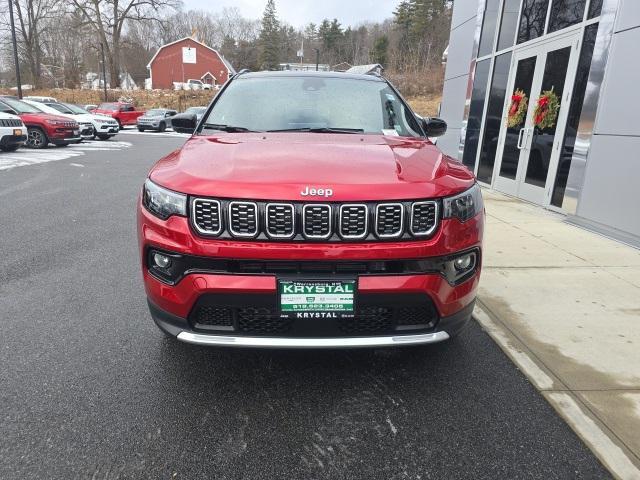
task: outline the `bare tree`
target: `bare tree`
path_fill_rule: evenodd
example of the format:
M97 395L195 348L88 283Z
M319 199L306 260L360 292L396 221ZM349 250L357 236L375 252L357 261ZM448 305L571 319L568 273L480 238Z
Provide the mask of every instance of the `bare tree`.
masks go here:
M109 67L111 86L119 86L119 79L121 67L121 56L122 38L127 24L146 21L160 21L165 10L178 8L181 4L180 0L70 0L71 4L79 11L87 25L95 32L99 41L104 45L106 60Z
M31 77L32 84L36 87L40 86L42 75L42 67L43 43L47 28L51 25L49 21L57 15L60 4L60 0L14 0L14 8L17 20L16 25L17 34L20 40L20 50L26 59Z

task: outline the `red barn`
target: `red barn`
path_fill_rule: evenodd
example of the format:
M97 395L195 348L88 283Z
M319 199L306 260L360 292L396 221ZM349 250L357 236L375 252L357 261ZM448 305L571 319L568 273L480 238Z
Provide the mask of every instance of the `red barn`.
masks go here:
M235 71L228 61L214 49L189 37L161 46L146 67L150 70L151 88L156 89L172 89L175 81L183 83L190 79L197 79L213 85L225 83Z

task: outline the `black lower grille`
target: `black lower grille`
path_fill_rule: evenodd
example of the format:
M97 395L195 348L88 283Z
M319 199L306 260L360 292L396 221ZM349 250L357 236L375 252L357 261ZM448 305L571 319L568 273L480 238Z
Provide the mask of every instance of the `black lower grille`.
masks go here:
M287 332L290 328L292 320L287 318L280 318L276 309L265 307L244 307L238 309L237 314L238 319L237 328L240 332L256 335L263 335L281 333Z
M357 317L346 319L342 319L339 323L339 327L341 331L347 334L354 335L381 333L390 332L393 328L393 313L391 308L385 307L363 307L358 312Z
M412 294L356 295L356 312L354 318L332 319L297 319L280 317L276 295L260 294L239 295L207 294L200 297L189 317L190 324L196 329L251 336L325 337L339 336L390 335L399 332L413 331L417 332L431 330L437 324L438 314L430 298L422 294Z

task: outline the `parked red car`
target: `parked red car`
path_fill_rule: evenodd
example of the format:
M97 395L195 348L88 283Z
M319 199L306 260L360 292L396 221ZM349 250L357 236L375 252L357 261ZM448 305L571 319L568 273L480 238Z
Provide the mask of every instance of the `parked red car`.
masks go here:
M14 114L19 116L27 128L28 135L26 146L37 149L44 148L50 143L59 146L66 146L70 144L80 142L82 139L80 135L79 124L75 121L66 117L51 114L42 112L36 108L22 101L6 97L0 97L0 107L3 111Z
M146 112L139 110L137 110L132 104L123 102L115 102L111 103L102 103L95 109L90 112L94 114L101 114L110 116L117 120L120 127L131 125L136 125L138 117L142 116Z
M173 130L194 133L184 146L156 163L144 184L138 206L138 231L143 277L152 318L165 333L185 342L203 345L288 348L378 347L428 344L446 340L456 335L471 317L480 276L484 214L481 190L468 168L442 154L428 138L444 134L447 124L438 119L423 119L415 115L392 85L382 77L328 72L263 72L238 74L227 83L198 124L194 114L173 116Z

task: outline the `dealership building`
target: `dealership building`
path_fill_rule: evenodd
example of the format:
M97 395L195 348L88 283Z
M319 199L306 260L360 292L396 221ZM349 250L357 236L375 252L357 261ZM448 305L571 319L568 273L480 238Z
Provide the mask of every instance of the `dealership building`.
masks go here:
M569 221L640 247L640 0L456 0L454 4L442 102L440 115L448 122L449 130L437 143L444 152L457 158L474 171L480 184L567 215Z

